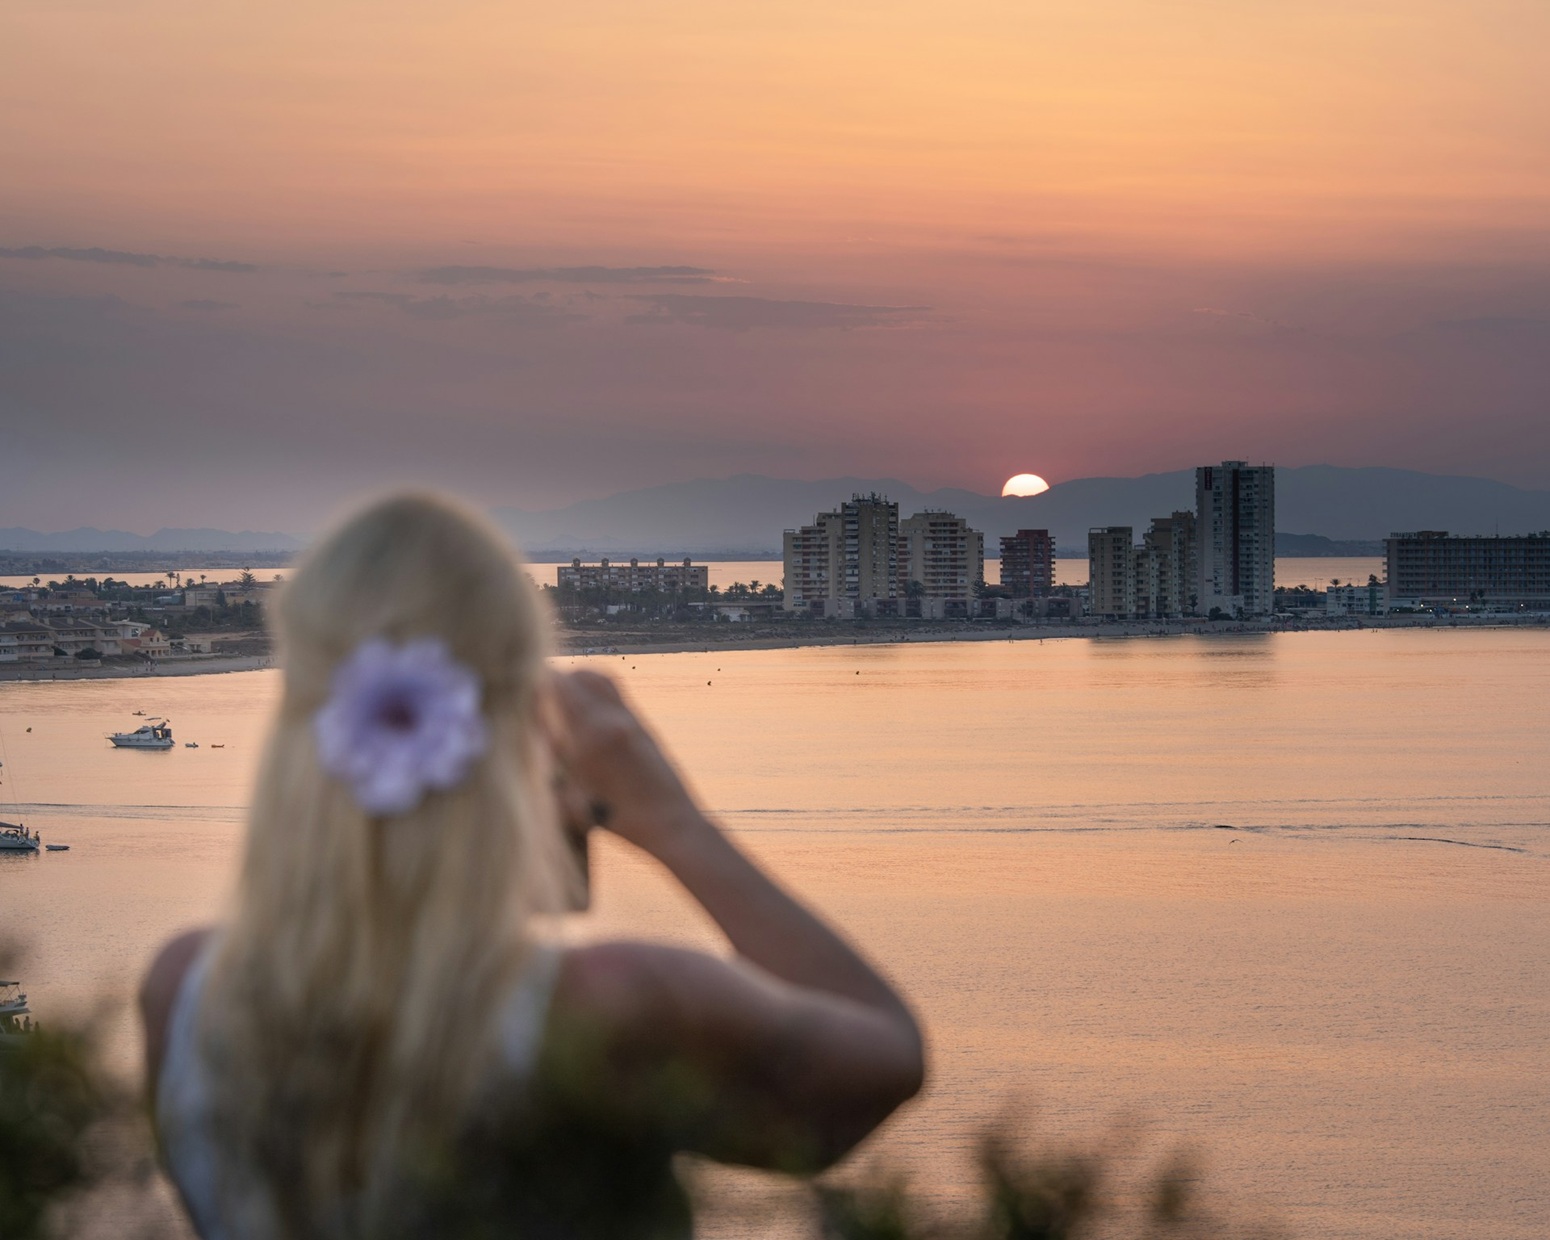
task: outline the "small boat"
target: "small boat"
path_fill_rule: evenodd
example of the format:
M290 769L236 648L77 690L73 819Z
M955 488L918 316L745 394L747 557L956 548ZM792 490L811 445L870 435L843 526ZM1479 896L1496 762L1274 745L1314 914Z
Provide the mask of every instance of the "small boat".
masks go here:
M221 749L225 748L225 743L212 743L209 748L216 749Z
M29 1017L30 1009L27 1002L27 997L20 989L20 982L0 980L0 1037L20 1037L32 1031L32 1023Z
M49 844L45 846L45 850L51 852L56 852L69 851L70 846L65 844Z
M184 747L189 749L198 748L199 746L197 742L185 742Z
M115 747L158 750L165 750L174 747L174 742L169 723L164 720L151 720L132 732L111 733L108 738Z
M20 824L0 822L0 852L23 852L36 853L39 849L41 841L39 835Z
M146 712L142 710L138 710L132 713L136 717L145 717Z

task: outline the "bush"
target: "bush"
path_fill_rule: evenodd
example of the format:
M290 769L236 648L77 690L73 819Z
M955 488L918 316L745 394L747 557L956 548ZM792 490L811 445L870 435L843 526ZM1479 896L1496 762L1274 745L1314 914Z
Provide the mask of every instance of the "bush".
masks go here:
M978 1160L981 1183L980 1198L945 1215L932 1213L910 1195L901 1177L878 1171L853 1186L816 1188L821 1240L1095 1240L1269 1240L1278 1233L1266 1227L1236 1225L1212 1212L1200 1199L1198 1173L1190 1160L1176 1150L1147 1167L1133 1130L1122 1129L1104 1141L1085 1146L1040 1145L1007 1123L990 1127L981 1138Z
M0 1036L0 1236L8 1240L35 1240L92 1233L128 1237L164 1234L153 1219L156 1210L148 1192L153 1168L152 1141L137 1089L109 1074L101 1065L100 1044L110 1011L103 1007L86 1019L33 1028L31 1032ZM0 976L16 977L14 950L0 943Z

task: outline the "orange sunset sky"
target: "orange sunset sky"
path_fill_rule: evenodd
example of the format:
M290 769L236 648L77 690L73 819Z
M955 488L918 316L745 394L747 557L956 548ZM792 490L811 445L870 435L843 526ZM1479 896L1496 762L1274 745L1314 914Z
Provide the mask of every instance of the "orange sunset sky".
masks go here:
M1419 468L1550 488L1550 12L1543 1L1089 0L1084 3L651 3L230 3L225 0L7 0L0 26L0 525L310 529L348 491L409 479L450 486L486 502L538 508L639 486L746 471L809 479L848 474L991 491L1020 469L1051 479L1172 469L1225 457Z

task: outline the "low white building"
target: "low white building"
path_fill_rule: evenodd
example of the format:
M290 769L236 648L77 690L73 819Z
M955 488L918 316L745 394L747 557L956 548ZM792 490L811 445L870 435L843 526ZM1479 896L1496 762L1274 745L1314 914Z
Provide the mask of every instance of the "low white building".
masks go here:
M1382 615L1387 613L1388 607L1386 588L1383 583L1371 581L1365 584L1330 585L1326 590L1326 613L1333 616L1354 615Z
M116 655L122 652L117 624L104 624L74 617L52 616L45 623L53 635L53 644L67 654L73 656L83 651L92 650L101 655Z
M0 625L0 663L32 662L51 659L54 645L53 634L49 629L40 623L29 620L19 620Z
M166 636L154 627L136 622L126 622L120 626L120 645L123 653L132 655L136 654L149 658L157 658L164 657L170 653L171 647Z

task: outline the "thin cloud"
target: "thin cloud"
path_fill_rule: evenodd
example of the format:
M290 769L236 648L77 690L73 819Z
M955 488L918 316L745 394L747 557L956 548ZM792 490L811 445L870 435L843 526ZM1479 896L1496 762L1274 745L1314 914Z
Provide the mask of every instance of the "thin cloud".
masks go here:
M583 266L538 268L513 268L490 266L451 265L420 270L417 277L422 283L453 285L545 282L587 284L709 283L719 279L715 270L691 266L654 266L632 267Z
M493 297L479 295L462 297L440 296L423 298L401 293L370 291L343 291L333 295L342 303L377 303L391 306L413 317L426 320L441 321L473 317L497 318L534 325L550 325L583 319L588 316L562 310L546 303L539 297L528 298L516 295Z
M1436 321L1433 327L1446 332L1497 338L1513 338L1536 337L1550 332L1550 319L1518 316L1498 315Z
M633 297L651 307L647 313L629 316L627 322L642 324L676 323L723 330L742 331L757 329L848 329L892 326L904 323L931 309L926 306L885 306L807 301L791 301L742 296L662 295Z
M0 258L32 260L58 260L150 268L170 266L209 271L247 273L258 271L257 265L241 262L203 258L189 258L116 250L99 247L74 248L70 247L43 247L34 245L22 247L0 247Z
M163 259L169 264L192 269L221 272L250 273L259 270L258 265L238 261L203 258L186 259L180 258Z
M414 301L414 295L379 291L362 291L353 290L335 292L332 296L340 301L349 303L358 302L380 302L386 304L401 306Z

